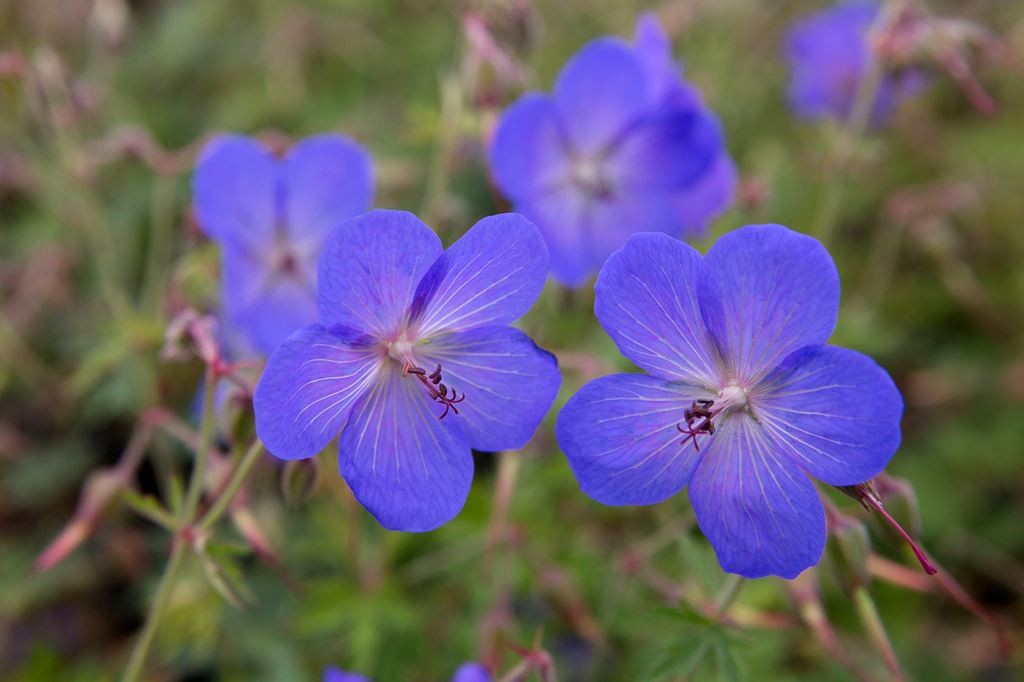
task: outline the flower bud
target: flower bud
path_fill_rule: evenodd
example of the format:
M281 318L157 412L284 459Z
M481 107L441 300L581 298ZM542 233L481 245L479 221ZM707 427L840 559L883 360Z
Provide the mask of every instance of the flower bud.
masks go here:
M309 500L316 488L319 474L319 467L317 458L288 461L282 469L280 480L280 487L282 496L287 504L292 507L300 505Z
M829 537L826 549L828 564L838 584L848 593L869 584L870 578L868 563L871 547L868 531L863 522L853 517L836 513L829 518Z

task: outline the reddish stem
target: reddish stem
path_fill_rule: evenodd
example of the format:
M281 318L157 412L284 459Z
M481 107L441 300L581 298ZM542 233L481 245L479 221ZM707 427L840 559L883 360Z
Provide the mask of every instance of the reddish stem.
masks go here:
M874 509L888 521L907 542L925 572L929 575L934 575L939 572L936 567L930 560L914 539L887 511L880 501L872 500Z

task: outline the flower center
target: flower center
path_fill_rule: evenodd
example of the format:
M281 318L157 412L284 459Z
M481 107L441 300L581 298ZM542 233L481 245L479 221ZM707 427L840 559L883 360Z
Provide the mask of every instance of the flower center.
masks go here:
M571 167L571 178L573 183L584 192L594 198L609 198L613 192L611 182L604 170L599 159L588 157L581 157L574 160Z
M291 278L299 278L302 274L302 263L298 253L289 242L284 230L279 228L276 234L275 244L269 251L268 258L270 267L273 272L281 276Z
M695 450L700 451L700 447L697 439L698 435L714 436L716 429L715 418L727 412L745 409L748 405L747 390L737 385L729 385L720 390L715 399L698 399L693 401L690 408L684 411L684 421L676 425L677 430L685 436L679 445L685 445L688 441L692 440Z
M387 344L388 352L389 357L401 363L408 364L412 364L412 354L413 344L404 337Z
M465 393L459 395L454 388L450 389L443 381L442 366L438 363L433 372L429 372L417 364L412 352L413 344L403 336L399 339L386 344L388 356L394 360L402 364L402 376L415 378L431 400L438 402L444 406L444 411L438 418L443 420L451 411L459 415L459 410L456 405L464 401L466 397Z

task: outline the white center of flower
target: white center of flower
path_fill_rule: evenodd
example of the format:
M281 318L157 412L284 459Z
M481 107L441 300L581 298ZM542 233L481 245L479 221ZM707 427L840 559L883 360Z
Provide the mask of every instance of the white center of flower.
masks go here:
M610 184L599 159L592 157L579 157L574 160L571 167L572 182L586 192L596 196L607 196L611 191Z
M714 404L716 413L720 413L729 410L741 410L746 406L748 401L746 389L737 385L730 385L725 387L719 392Z
M386 344L389 357L399 362L403 363L407 362L412 355L413 344L403 337L397 340Z

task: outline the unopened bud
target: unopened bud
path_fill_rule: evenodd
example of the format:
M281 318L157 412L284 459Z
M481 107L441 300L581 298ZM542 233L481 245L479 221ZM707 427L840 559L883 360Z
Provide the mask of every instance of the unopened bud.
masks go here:
M826 550L829 565L838 584L850 594L857 589L868 585L870 581L868 562L871 549L870 539L866 526L858 519L840 514L835 514L829 518L829 537Z
M872 481L849 486L837 486L837 489L859 501L866 510L875 512L883 518L899 535L909 546L925 572L930 575L934 575L938 570L911 534L906 531L893 516L889 513Z
M288 461L283 467L280 480L280 487L282 496L287 504L292 507L300 505L309 500L316 488L319 476L319 466L316 458Z

